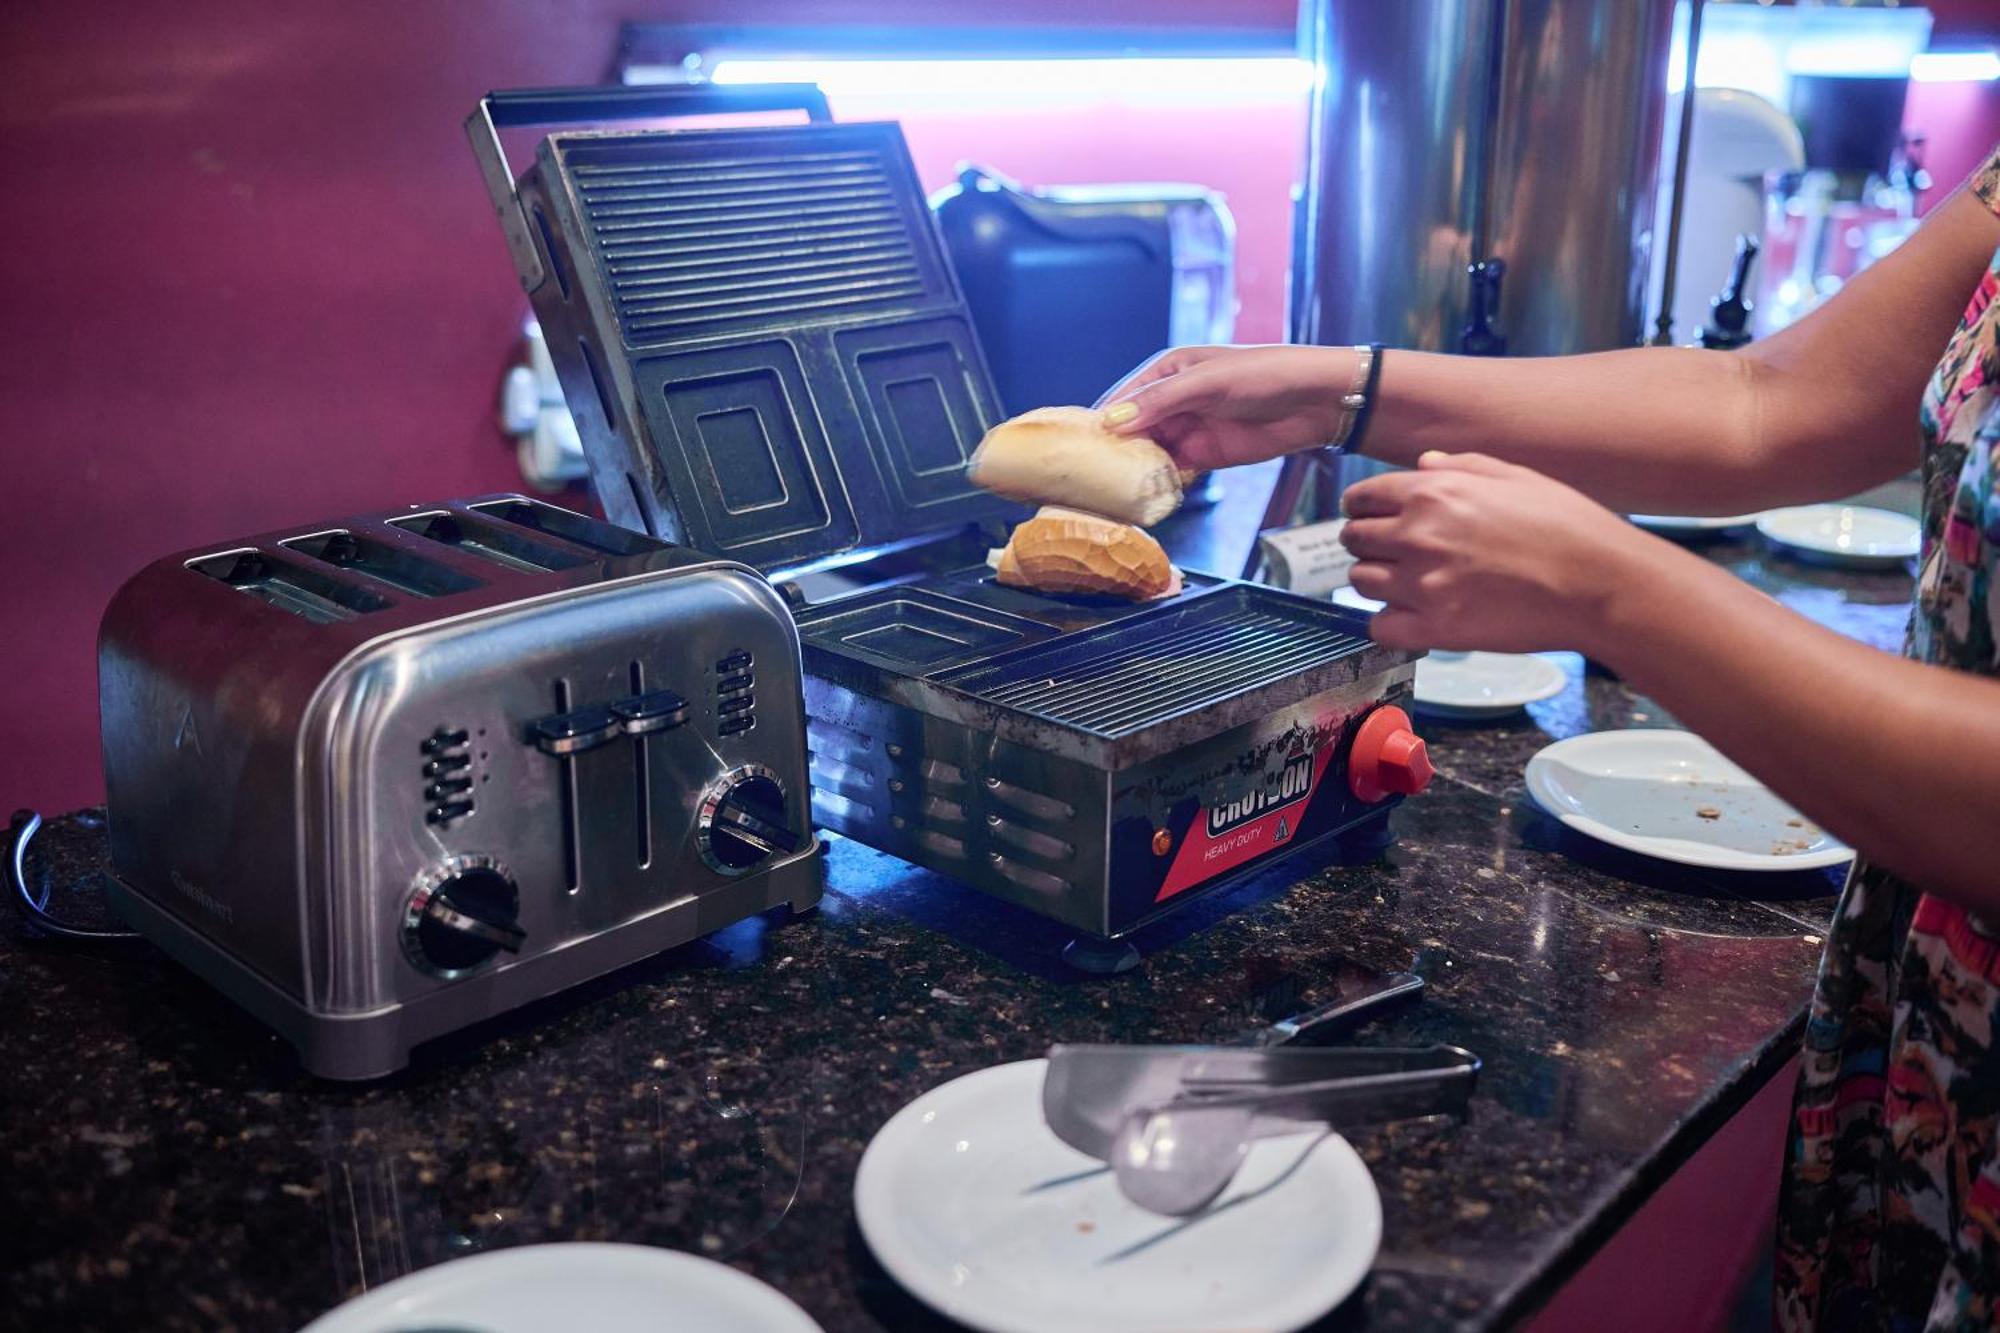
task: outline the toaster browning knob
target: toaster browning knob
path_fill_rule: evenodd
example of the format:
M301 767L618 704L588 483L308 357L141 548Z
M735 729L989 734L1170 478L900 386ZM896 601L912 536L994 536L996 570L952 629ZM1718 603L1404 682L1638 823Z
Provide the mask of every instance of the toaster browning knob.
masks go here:
M403 931L404 953L421 970L446 979L462 976L504 950L517 954L527 936L517 921L520 894L504 869L487 857L462 857L445 863L419 882L406 907Z
M740 874L773 856L796 853L805 841L790 828L785 790L774 774L758 765L741 767L710 786L703 796L698 813L700 852L711 867L727 874Z

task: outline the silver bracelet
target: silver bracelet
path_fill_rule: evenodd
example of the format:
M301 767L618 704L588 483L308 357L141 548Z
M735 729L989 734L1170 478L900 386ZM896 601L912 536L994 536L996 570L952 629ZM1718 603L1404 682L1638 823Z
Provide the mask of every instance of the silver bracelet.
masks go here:
M1352 349L1356 355L1355 368L1348 388L1341 397L1342 417L1335 437L1327 446L1337 450L1345 448L1351 438L1368 400L1366 390L1371 378L1376 351L1371 345L1356 345Z

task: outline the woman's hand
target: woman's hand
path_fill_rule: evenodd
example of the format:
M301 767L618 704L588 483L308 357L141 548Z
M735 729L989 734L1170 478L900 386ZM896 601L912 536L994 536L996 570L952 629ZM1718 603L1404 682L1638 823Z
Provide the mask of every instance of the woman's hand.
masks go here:
M1433 452L1420 457L1417 470L1369 478L1344 492L1344 543L1358 559L1349 576L1356 592L1389 604L1373 618L1372 636L1389 647L1518 652L1571 648L1610 662L1617 645L1610 618L1615 605L1645 598L1642 581L1672 567L1676 548L1639 530L1578 492L1534 471L1482 455Z
M1352 377L1355 357L1351 349L1281 345L1244 347L1222 346L1182 347L1163 352L1137 369L1102 398L1107 425L1120 434L1149 436L1168 450L1185 469L1203 471L1256 462L1328 443L1339 433L1343 412L1340 401Z

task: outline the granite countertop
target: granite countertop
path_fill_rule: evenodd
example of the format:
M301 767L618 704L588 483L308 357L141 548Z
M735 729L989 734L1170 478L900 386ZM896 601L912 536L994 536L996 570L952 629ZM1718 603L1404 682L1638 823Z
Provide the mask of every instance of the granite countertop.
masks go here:
M1380 862L1348 867L1297 859L1142 933L1143 966L1113 979L1081 976L1058 959L1067 931L855 844L835 841L820 911L788 923L757 918L423 1050L408 1072L356 1088L311 1080L283 1043L148 945L67 945L31 938L13 914L0 927L0 1248L0 1325L23 1328L290 1329L364 1288L464 1253L549 1240L619 1240L680 1248L731 1262L789 1293L829 1330L947 1327L903 1294L867 1254L849 1204L856 1164L872 1132L915 1095L952 1077L1067 1042L1225 1039L1299 1008L1345 960L1424 974L1427 994L1356 1038L1373 1043L1461 1043L1486 1060L1470 1123L1395 1125L1356 1139L1384 1195L1385 1241L1372 1278L1326 1328L1502 1327L1538 1304L1792 1053L1837 881L1834 873L1748 878L1664 866L1583 843L1532 810L1521 787L1524 761L1552 738L1608 727L1672 725L1654 705L1567 655L1567 691L1498 725L1425 725L1441 779L1396 814L1399 841ZM1805 612L1886 648L1900 639L1907 576L1820 573L1723 541L1710 554ZM30 859L67 914L88 915L105 849L100 813L53 820ZM1242 513L1184 527L1176 550L1233 573L1242 550Z

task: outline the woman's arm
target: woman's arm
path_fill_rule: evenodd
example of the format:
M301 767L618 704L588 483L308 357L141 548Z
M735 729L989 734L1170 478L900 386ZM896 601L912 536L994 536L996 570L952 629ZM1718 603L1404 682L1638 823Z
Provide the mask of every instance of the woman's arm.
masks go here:
M1656 347L1559 358L1475 358L1397 351L1387 354L1364 453L1406 466L1430 449L1476 449L1567 481L1614 508L1646 512L1727 513L1852 493L1915 466L1913 423L1924 383L2000 239L2000 217L1963 190L1942 204L1909 240L1796 325L1739 353ZM1182 348L1154 360L1109 395L1115 430L1151 434L1193 467L1253 461L1326 441L1338 426L1338 399L1353 375L1353 353L1341 348Z
M1373 636L1391 646L1528 650L1571 646L1608 665L1804 812L1876 861L1924 887L2000 918L2000 681L1900 659L1808 622L1719 567L1628 524L1575 491L1529 470L1479 455L1422 458L1418 470L1365 480L1348 491L1347 544L1361 559L1350 574L1356 590L1390 604L1372 623Z
M1794 805L1877 863L1939 895L2000 920L2000 681L1915 662L1868 647L1798 616L1715 565L1679 549L1630 573L1630 596L1617 600L1605 629L1602 660Z
M1903 245L1855 278L1839 294L1784 331L1734 354L1688 348L1641 349L1529 361L1394 353L1386 359L1369 454L1407 465L1428 449L1473 447L1567 481L1615 508L1660 512L1723 514L1851 494L1916 466L1914 422L1923 387L2000 239L2000 219L1977 197L1960 190Z

